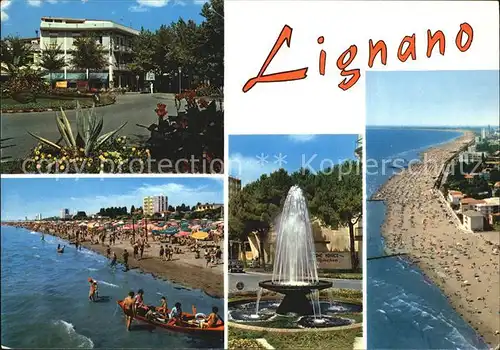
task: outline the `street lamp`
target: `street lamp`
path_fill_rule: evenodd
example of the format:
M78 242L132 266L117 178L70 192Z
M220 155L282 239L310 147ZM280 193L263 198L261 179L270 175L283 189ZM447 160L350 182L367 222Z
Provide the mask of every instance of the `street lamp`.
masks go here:
M182 67L179 66L178 68L179 76L179 93L182 93L181 84L182 84L181 79Z

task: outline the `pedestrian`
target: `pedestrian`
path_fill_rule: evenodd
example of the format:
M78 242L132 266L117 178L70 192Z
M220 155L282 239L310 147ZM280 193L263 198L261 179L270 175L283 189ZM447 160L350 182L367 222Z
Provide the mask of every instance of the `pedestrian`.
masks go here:
M163 260L164 256L164 252L165 252L163 245L161 245L160 248L159 255L161 260Z
M140 258L142 261L144 250L144 244L143 242L140 246Z
M106 251L106 258L109 258L111 253L111 250L110 245L108 245Z
M137 243L136 242L133 246L133 258L136 259L137 257L139 248Z
M123 256L124 263L125 267L125 271L128 271L129 269L128 264L128 260L129 254L126 249L124 249Z

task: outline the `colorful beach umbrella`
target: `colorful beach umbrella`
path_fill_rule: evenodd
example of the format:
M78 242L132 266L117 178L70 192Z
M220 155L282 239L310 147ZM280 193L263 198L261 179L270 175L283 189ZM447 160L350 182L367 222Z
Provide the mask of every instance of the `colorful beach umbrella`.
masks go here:
M199 231L192 233L191 237L198 240L205 240L210 235L206 232L202 231Z

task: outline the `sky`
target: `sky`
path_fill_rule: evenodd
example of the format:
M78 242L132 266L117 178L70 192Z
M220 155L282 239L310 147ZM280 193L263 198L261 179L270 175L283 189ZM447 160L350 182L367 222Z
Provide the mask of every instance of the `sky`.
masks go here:
M356 145L357 135L233 135L229 135L229 174L242 180L242 186L258 179L263 174L269 174L283 167L289 172L299 170L302 166L314 172L325 169L348 159L355 159L354 151Z
M129 211L131 205L138 207L142 206L142 197L154 195L168 195L168 204L175 206L183 204L192 206L198 203L223 203L223 178L123 178L2 178L1 185L1 220L17 220L27 218L34 219L38 213L44 217L59 216L61 209L68 208L73 215L77 211L85 211L87 215L98 212L101 207L121 207L126 206Z
M198 23L204 19L199 15L202 5L208 0L1 0L1 23L2 37L10 35L25 37L36 37L35 30L39 30L41 17L63 17L93 19L109 20L138 29L142 28L155 30L163 24L169 24L181 17L186 20L191 19Z
M376 72L370 71L366 73L366 113L366 124L370 126L389 125L396 126L481 126L490 125L494 126L499 124L499 71L410 71Z

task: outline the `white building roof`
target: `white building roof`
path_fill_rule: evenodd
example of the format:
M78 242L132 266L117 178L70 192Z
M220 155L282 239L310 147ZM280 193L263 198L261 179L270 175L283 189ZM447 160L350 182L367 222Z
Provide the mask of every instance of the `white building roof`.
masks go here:
M74 18L45 17L42 17L40 27L42 30L71 31L80 31L103 30L119 31L133 35L138 35L139 31L135 29L119 24L109 20L74 19Z

